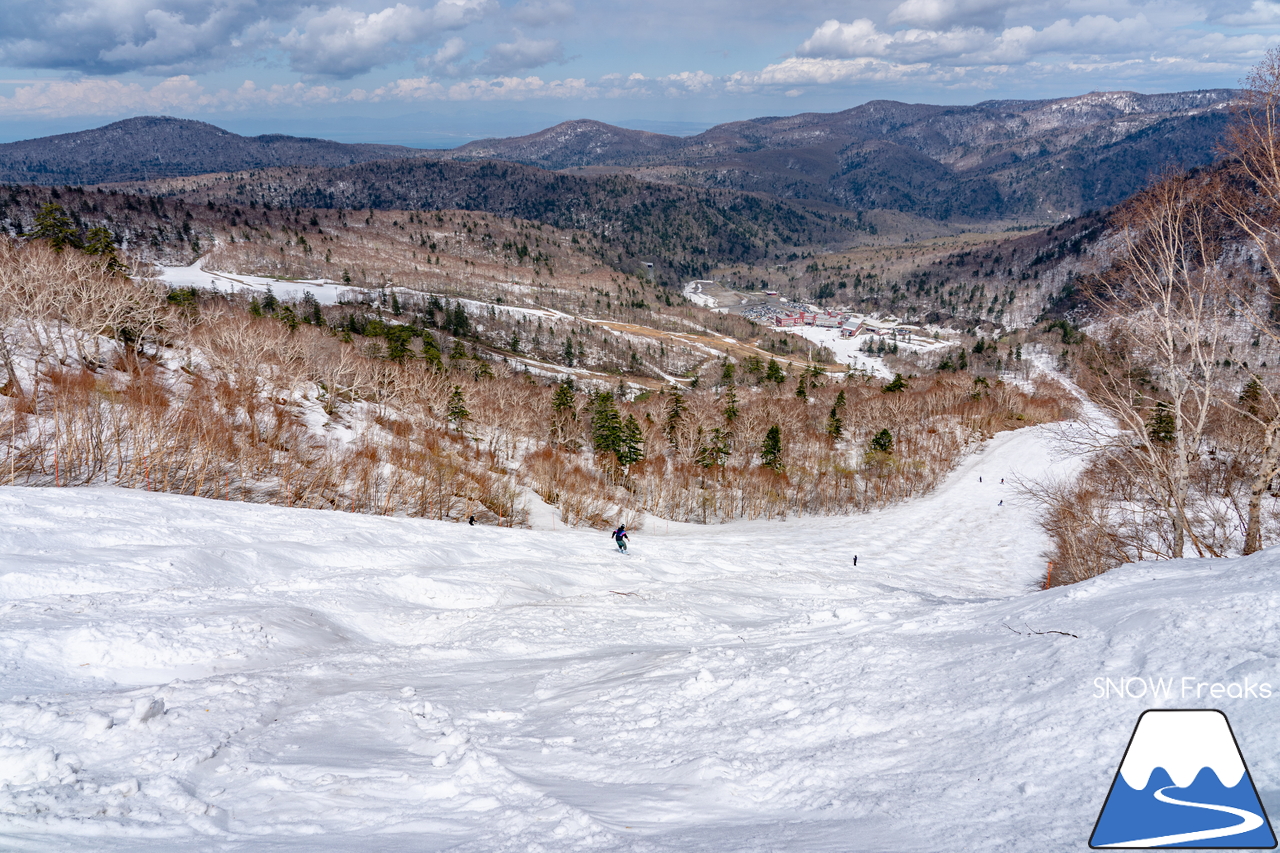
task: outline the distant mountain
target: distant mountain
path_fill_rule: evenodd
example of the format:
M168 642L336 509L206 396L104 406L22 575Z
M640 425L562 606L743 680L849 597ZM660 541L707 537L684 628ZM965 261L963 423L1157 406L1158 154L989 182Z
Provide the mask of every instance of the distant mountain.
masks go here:
M1202 166L1213 162L1236 92L1224 89L1169 94L1099 93L1056 100L984 102L973 106L939 106L876 101L839 112L760 118L723 124L687 138L627 129L587 120L566 122L528 136L475 141L451 150L427 150L387 145L353 144L278 135L244 137L201 122L153 116L131 119L94 130L0 145L0 182L57 185L149 180L279 167L348 168L375 160L498 161L589 175L625 173L643 181L760 194L822 208L901 213L949 224L991 222L1046 223L1113 205L1144 187L1162 169ZM339 204L379 207L400 189L367 187L371 197L343 199Z
M396 145L352 144L274 134L251 137L241 136L203 122L167 117L146 116L128 119L96 129L0 145L0 182L13 184L84 185L291 165L344 166L381 159L395 159L420 156L428 152Z
M443 154L450 159L503 159L547 168L627 171L648 179L762 192L782 197L818 201L858 210L889 209L940 220L1009 218L1050 220L1113 204L1142 188L1153 174L1166 167L1186 168L1211 163L1236 93L1229 89L1170 94L1098 93L1057 100L983 102L973 106L936 106L877 101L837 113L815 113L732 122L686 138L633 131L588 121L568 122L530 136L474 142Z

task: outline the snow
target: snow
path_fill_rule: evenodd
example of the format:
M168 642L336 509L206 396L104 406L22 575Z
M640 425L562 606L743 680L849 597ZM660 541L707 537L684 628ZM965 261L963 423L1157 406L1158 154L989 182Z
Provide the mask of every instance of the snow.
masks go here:
M305 292L312 294L321 305L335 305L342 301L355 301L368 292L361 288L338 284L324 280L284 280L249 275L224 273L204 269L202 257L187 267L173 267L161 266L159 279L171 287L180 288L191 287L230 293L248 291L264 293L270 288L278 298L289 300L300 300Z
M714 285L714 282L702 281L692 281L685 284L683 290L683 295L692 302L697 305L708 308L716 308L718 304L717 299L713 296L702 292L703 284L710 284Z
M1266 805L1280 812L1280 733L1265 699L1100 694L1099 680L1133 676L1279 684L1280 554L1127 566L1083 584L1039 592L1045 540L1011 485L1015 476L1068 476L1079 463L1056 455L1051 428L1028 428L994 437L932 495L873 514L701 527L648 518L623 557L604 532L563 529L547 506L532 514L538 529L517 530L228 503L121 489L0 489L0 848L47 851L531 851L1083 851L1138 714L1148 707L1224 708Z
M816 344L827 346L835 355L837 360L856 370L863 371L882 378L893 379L893 374L884 364L883 360L860 351L859 347L865 343L866 336L861 335L856 338L843 338L840 334L840 329L811 326L801 326L784 329Z

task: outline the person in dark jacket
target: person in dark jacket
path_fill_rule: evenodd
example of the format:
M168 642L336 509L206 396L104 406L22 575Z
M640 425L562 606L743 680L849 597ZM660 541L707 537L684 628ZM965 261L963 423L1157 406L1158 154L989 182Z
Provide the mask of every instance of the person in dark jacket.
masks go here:
M620 525L613 533L613 537L617 545L620 552L627 553L627 543L629 539L627 535L625 525Z

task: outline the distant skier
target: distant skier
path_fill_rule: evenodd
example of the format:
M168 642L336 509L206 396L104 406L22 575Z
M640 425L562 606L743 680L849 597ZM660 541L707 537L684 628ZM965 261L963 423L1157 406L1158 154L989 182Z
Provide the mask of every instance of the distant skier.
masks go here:
M469 518L468 524L471 526L476 526L477 522L473 514Z
M857 566L858 556L855 554L853 558L853 566L855 567Z
M612 534L620 552L627 553L627 543L629 540L624 523L618 527Z

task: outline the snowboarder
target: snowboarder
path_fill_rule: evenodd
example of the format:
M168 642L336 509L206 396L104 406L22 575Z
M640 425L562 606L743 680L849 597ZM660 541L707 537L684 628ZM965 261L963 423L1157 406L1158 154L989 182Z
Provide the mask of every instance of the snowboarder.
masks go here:
M613 537L621 553L627 553L627 541L629 540L624 523L618 527L613 533Z
M475 515L471 515L468 522L469 526L476 526L477 522L474 516Z

